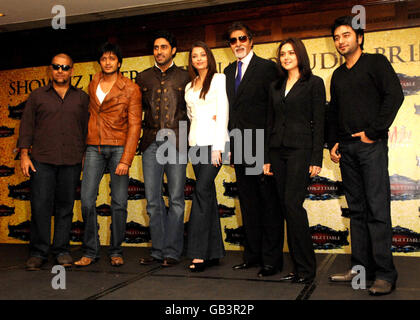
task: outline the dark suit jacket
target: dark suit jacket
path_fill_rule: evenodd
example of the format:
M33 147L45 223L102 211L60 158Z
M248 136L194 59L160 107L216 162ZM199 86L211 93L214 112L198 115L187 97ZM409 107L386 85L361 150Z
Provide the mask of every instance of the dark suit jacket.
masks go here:
M236 93L235 92L235 76L237 65L237 61L230 64L225 68L224 72L226 76L226 87L229 103L229 130L237 128L241 130L248 129L264 129L267 122L267 115L270 83L278 79L278 70L276 64L272 61L258 57L254 53L244 75ZM253 153L255 153L256 145L255 132L253 132L252 147ZM231 141L231 149L232 155L231 159L234 159L234 152L233 141Z
M226 87L229 103L229 129L239 128L240 129L263 129L266 124L266 118L268 103L268 96L270 83L278 78L278 72L275 62L258 57L254 53L235 95L235 76L237 65L236 61L228 65L223 72L226 74Z
M284 96L285 92L286 80L279 80L271 84L270 89L270 97L267 126L266 139L266 148L278 148L283 146L294 148L312 148L311 165L322 166L324 135L325 91L323 80L319 77L312 75L306 80L299 79L291 89L286 97Z

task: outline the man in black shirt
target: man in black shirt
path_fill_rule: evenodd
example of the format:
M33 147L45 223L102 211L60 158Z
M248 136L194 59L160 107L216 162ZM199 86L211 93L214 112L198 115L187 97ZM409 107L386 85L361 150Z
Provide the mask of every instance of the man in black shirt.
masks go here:
M31 211L30 256L26 264L26 270L38 270L47 259L50 245L51 219L54 209L54 235L52 251L60 265L71 266L72 259L69 253L69 242L76 188L80 180L81 164L85 148L85 138L87 130L89 97L86 93L70 85L73 63L71 58L66 54L59 54L53 57L50 67L52 78L51 83L32 92L26 103L21 122L17 146L21 153L21 169L24 176L31 178ZM31 147L31 157L27 154Z
M330 105L328 138L331 160L336 163L340 162L340 166L346 199L351 213L350 220L352 255L352 266L360 265L365 268L367 279L376 280L368 291L372 295L389 294L395 287L397 272L394 266L391 249L392 239L392 229L390 211L390 184L388 170L388 129L394 120L404 98L399 79L387 59L383 55L363 53L364 29L352 29L352 17L341 17L336 20L332 28L332 34L337 51L345 57L345 63L334 71L331 82L331 100ZM350 281L358 274L353 268L345 273L330 276L330 280L338 282Z

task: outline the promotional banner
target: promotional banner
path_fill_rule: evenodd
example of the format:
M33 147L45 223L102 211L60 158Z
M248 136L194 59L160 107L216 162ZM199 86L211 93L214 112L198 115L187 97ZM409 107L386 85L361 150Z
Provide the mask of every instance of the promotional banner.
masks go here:
M389 169L391 188L391 201L393 236L393 251L395 255L420 256L420 81L420 27L365 33L365 46L366 53L380 53L386 56L399 76L404 91L405 99L389 132ZM15 151L19 130L19 123L27 98L32 91L48 83L47 66L41 67L0 71L0 243L29 243L31 213L29 200L30 184L20 171L19 153ZM314 246L318 253L350 253L350 231L347 205L343 192L339 167L330 161L328 149L324 149L324 159L321 173L311 180L304 205L308 214ZM244 238L234 170L224 164L216 179L217 197L224 243L227 250L241 250ZM124 246L150 246L149 219L146 210L146 203L141 162L141 155L137 154L129 171L130 179L128 194L128 215ZM307 49L314 74L323 78L329 100L329 87L332 73L344 60L336 51L331 37L303 40ZM108 245L110 240L110 178L107 172L101 181L97 204L100 240L102 245ZM73 85L86 91L92 76L101 70L97 62L75 63L72 80ZM154 56L124 58L121 70L126 77L134 80L138 73L154 65ZM83 223L81 211L79 183L75 204L71 238L72 244L80 244L83 237ZM192 197L195 185L194 173L190 164L187 168L187 181L185 187L185 225L187 230ZM212 49L220 72L235 59L229 48ZM263 58L275 59L279 43L254 45L254 52ZM188 52L178 52L175 58L176 65L186 67L188 62ZM167 205L167 184L164 188L165 201Z

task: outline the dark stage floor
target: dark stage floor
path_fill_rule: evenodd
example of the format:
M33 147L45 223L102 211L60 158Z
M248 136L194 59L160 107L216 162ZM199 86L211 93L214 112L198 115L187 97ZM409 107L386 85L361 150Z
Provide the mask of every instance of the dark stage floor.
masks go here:
M147 255L148 248L124 247L125 266L117 268L110 266L107 255L107 247L102 247L102 257L97 263L85 268L69 268L65 274L65 289L53 289L52 282L56 274L52 274L53 260L44 265L41 271L26 271L24 266L28 253L28 245L0 244L0 300L143 300L147 300L153 306L153 300L163 301L172 307L171 300L187 302L206 300L222 302L227 301L262 301L323 300L420 300L420 258L406 257L395 257L395 262L399 275L397 289L390 295L379 297L371 297L366 290L353 290L350 284L336 284L328 282L328 274L344 271L348 265L349 256L340 254L317 254L318 271L316 280L312 285L295 284L279 281L280 276L292 270L289 254L285 254L285 263L283 271L273 277L257 278L258 268L236 271L232 270L231 266L242 261L241 252L229 251L219 266L212 267L201 273L192 273L187 270L189 260L185 259L179 265L169 268L163 268L158 265L144 266L139 265L139 257ZM72 247L72 254L75 259L82 257L80 247Z

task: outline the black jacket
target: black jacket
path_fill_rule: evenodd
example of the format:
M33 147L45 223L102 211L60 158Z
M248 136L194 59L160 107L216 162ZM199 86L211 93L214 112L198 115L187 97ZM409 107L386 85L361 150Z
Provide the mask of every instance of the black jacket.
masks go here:
M270 87L270 99L267 120L266 145L266 157L267 155L267 149L283 147L298 148L312 148L311 165L322 167L324 138L325 94L325 89L323 81L320 77L313 75L306 80L298 79L285 98L285 91L286 81L279 80L273 83Z
M155 66L143 71L137 75L136 82L140 87L142 91L142 101L144 116L143 134L140 141L140 148L141 152L145 151L151 143L155 141L157 132L164 128L171 129L175 132L177 140L176 146L179 147L179 121L188 121L186 109L186 103L184 98L185 86L190 80L188 72L174 65L164 72L161 72L161 70ZM186 140L181 142L186 145Z
M235 61L225 68L224 72L226 75L226 87L229 103L229 129L239 128L240 129L263 129L266 124L266 118L268 103L268 95L270 83L278 78L278 73L276 65L274 62L259 57L254 54L240 83L237 93L235 95L235 77L237 62Z

